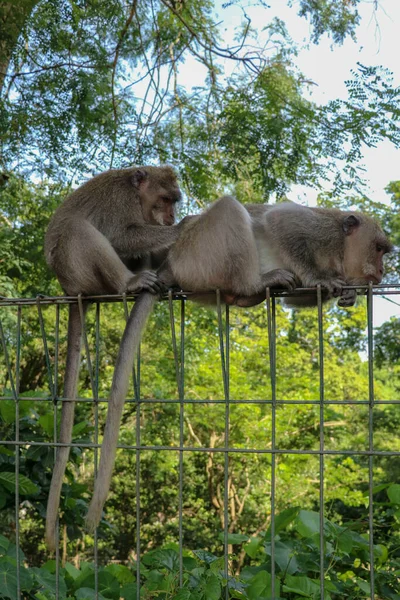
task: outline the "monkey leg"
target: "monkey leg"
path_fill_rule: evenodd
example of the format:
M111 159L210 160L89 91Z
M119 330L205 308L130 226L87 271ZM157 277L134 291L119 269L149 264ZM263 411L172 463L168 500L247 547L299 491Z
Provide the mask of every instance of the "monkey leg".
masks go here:
M297 283L295 275L291 272L284 269L274 269L261 275L261 292L247 296L233 296L228 294L224 294L224 297L227 304L232 304L241 307L251 307L261 303L266 299L266 288L280 288L292 291L296 288Z
M228 290L235 295L250 295L259 291L260 287L259 262L256 244L253 233L251 217L246 209L232 197L226 196L218 200L202 214L188 221L177 241L170 251L168 257L175 280L183 289L195 292L205 292L215 289Z
M81 293L86 295L107 294L116 294L145 290L155 294L161 292L162 286L154 272L150 271L143 271L137 274L132 273L124 264L106 237L101 233L90 223L84 220L77 220L66 228L66 233L60 237L55 253L53 267L63 287L69 295L77 295ZM63 258L57 261L57 255Z

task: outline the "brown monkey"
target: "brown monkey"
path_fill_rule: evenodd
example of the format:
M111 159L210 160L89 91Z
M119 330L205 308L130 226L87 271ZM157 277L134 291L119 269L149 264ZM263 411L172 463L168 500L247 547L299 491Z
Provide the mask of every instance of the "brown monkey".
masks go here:
M297 286L314 287L320 284L325 290L324 300L334 296L340 296L340 304L347 306L354 304L356 295L353 291L342 291L343 286L381 282L383 274L383 255L391 250L391 245L380 227L373 219L359 212L346 212L334 209L308 208L292 203L285 203L274 206L249 205L245 207L231 197L223 197L202 214L183 220L181 233L175 244L170 248L166 262L159 270L159 276L168 286L177 285L183 289L201 293L217 288L221 290L224 302L241 306L250 306L265 300L265 287L277 287L292 290ZM154 295L142 293L136 302L126 326L114 372L100 462L93 496L87 516L87 525L93 529L99 523L103 506L109 491L123 407L134 357L147 319L156 300ZM300 296L290 299L290 304L300 306L315 303ZM188 298L203 301L200 297Z
M158 167L136 167L107 171L96 176L75 190L56 211L50 222L45 239L45 253L48 264L55 272L66 294L73 296L80 294L88 295L132 293L143 290L151 294L158 294L164 288L155 272L147 269L152 266L153 259L157 260L178 237L178 226L174 226L175 218L175 204L182 198L175 173L170 166ZM68 345L64 389L64 398L72 400L76 399L81 347L81 323L78 305L72 303L69 308ZM54 549L56 542L56 524L62 483L69 454L69 446L58 448L48 500L46 520L46 540L50 549ZM60 442L67 444L71 443L74 414L74 401L65 401L62 406ZM140 272L136 273L129 269L133 267ZM84 313L88 304L84 303Z

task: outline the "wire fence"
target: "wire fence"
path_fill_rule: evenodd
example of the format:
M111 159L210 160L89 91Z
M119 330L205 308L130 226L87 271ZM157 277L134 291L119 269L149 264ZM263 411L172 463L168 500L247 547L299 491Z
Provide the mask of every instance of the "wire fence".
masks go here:
M380 404L400 405L400 399L386 400L375 399L374 390L373 329L373 309L374 297L384 295L389 301L400 294L400 285L374 287L370 285L361 292L367 296L368 374L368 398L358 400L331 400L325 397L324 356L324 317L321 288L317 289L318 346L319 398L314 400L304 399L285 399L277 397L277 347L276 298L288 295L266 289L267 332L269 344L270 398L258 400L232 398L230 392L230 307L222 305L218 290L216 297L220 363L224 398L209 400L185 399L185 314L187 294L169 292L165 299L169 306L170 330L178 394L178 398L142 398L141 393L141 358L139 352L133 372L133 397L127 398L127 403L134 403L136 407L136 422L135 443L117 446L136 453L135 485L136 489L136 567L137 597L140 597L141 566L140 562L141 550L141 453L148 450L174 452L178 454L178 496L179 576L181 586L183 581L184 515L184 453L220 453L223 457L223 503L224 569L225 579L229 580L229 457L234 454L268 454L271 458L270 504L271 558L271 597L275 599L276 539L275 533L276 517L275 503L277 490L276 461L278 455L313 455L319 460L319 505L320 523L319 532L320 596L324 599L325 573L326 567L324 552L325 461L327 456L364 456L368 462L368 521L371 600L375 598L374 515L374 460L380 456L400 457L400 449L380 450L374 448L374 407ZM20 451L22 447L53 446L55 455L60 444L57 439L57 411L63 400L59 387L60 321L60 307L77 301L82 311L82 298L39 296L33 299L12 298L0 300L0 336L3 353L3 390L0 401L13 399L15 406L15 439L0 439L0 444L15 451L15 487L16 557L18 566L22 559L20 555ZM331 449L326 447L324 408L334 404L363 405L368 406L368 449ZM33 386L31 394L20 394L21 358L23 347L21 340L21 325L24 319L24 309L36 307L40 329L49 393L37 397ZM94 332L95 342L94 351L89 348L87 326L83 325L83 362L90 381L91 397L74 399L73 401L94 403L94 442L70 443L71 448L94 449L94 470L96 476L99 453L99 402L107 401L99 396L99 365L100 307L102 303L123 302L126 319L128 315L128 298L124 295L89 298L95 306ZM319 406L319 448L280 448L276 438L277 407L290 404L306 404ZM269 443L263 448L249 447L235 447L230 444L230 410L237 404L263 404L271 407L271 426ZM224 405L224 443L218 447L188 445L185 439L185 406L196 403ZM170 445L144 444L141 439L141 422L140 415L143 405L153 402L179 405L179 444ZM54 442L21 439L19 426L21 401L52 402L54 406ZM4 309L16 310L16 337L3 324ZM46 328L42 310L50 305L55 312L55 326L50 335ZM98 566L98 539L95 533L94 546L94 562ZM17 579L17 595L21 598L21 582ZM180 304L179 319L174 308L176 301ZM224 597L229 598L229 591L226 585ZM60 565L59 548L55 557Z

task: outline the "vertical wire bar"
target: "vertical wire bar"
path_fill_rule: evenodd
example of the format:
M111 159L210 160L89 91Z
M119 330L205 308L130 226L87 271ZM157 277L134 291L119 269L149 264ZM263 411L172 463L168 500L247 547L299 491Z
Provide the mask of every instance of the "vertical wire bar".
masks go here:
M179 358L182 358L182 307L181 310L181 348L180 357L178 355L175 326L175 321L172 296L172 290L168 290L168 295L170 322L175 369L180 405L180 415L179 419L180 425L180 439L179 462L178 471L179 469L179 486L178 509L179 553L179 583L181 587L183 583L183 553L182 555L183 544L182 531L183 533L182 512L182 498L183 490L182 486L183 464L183 411L183 387L182 374L179 362Z
M368 364L369 386L369 453L370 451L369 460L369 543L370 565L370 578L371 600L375 599L374 558L373 511L373 452L374 448L373 435L373 422L374 400L374 383L373 360L373 303L372 284L370 281L367 298L367 320L368 342Z
M59 337L60 315L60 306L58 303L56 306L55 333L55 337L54 360L54 391L55 401L58 397L58 378L59 356ZM56 406L55 402L53 406Z
M53 402L55 401L54 386L53 378L52 373L49 353L48 348L46 332L45 330L43 317L42 310L40 302L40 298L41 297L37 296L36 301L38 313L41 332L43 343L45 355L45 360L48 374L49 388Z
M87 364L87 368L90 380L93 399L95 396L95 385L93 371L88 340L87 335L86 323L85 314L83 309L82 296L80 293L77 298L81 322L81 329L84 345Z
M57 443L57 415L58 393L58 376L59 354L59 338L60 316L60 306L58 303L56 307L55 342L54 359L54 388L53 411L53 439L55 445ZM59 598L59 586L60 566L59 545L57 542L56 547L56 555L55 559L56 563L55 571L56 579L56 598ZM57 516L56 527L56 539L59 540L59 521ZM54 445L53 451L54 457L54 462L56 461L57 447L58 446Z
M229 402L230 396L230 376L229 378L230 368L230 318L229 305L226 305L225 310L225 337L226 345L225 349L226 367L226 379L227 383L226 387L227 393L225 412L225 444L224 465L225 494L224 499L225 527L226 542L228 542L228 524L229 518L228 513L229 491L228 483L229 481L229 455L228 451L229 445L230 408ZM229 572L227 575L227 582L225 595L227 600L229 597ZM228 561L227 563L226 562L228 568Z
M136 402L136 426L135 430L136 446L136 462L135 481L136 503L136 553L137 557L136 564L136 594L137 598L140 598L140 556L141 552L140 545L140 522L141 518L140 501L140 344L137 351L136 370L134 366L132 372L134 388L134 395ZM125 319L127 322L129 315L126 295L124 292L123 297Z
M323 334L322 292L320 283L317 287L318 321L318 333L319 355L319 385L320 407L320 443L319 466L320 490L319 500L320 506L320 591L321 599L323 600L324 596L324 357Z
M132 374L134 390L134 396L137 401L138 398L138 385L136 372L135 365L133 365L132 370ZM127 302L126 293L124 293L123 296L123 303L124 309L125 321L127 321L129 316L128 306Z
M20 535L19 512L19 483L20 461L20 445L19 447L20 435L19 420L20 416L19 405L20 373L21 341L21 307L18 305L17 314L17 334L16 357L16 378L15 383L16 387L15 410L15 441L17 442L15 448L15 470L16 484L15 495L16 547L17 580L17 599L21 598L20 565Z
M228 573L228 522L229 518L228 511L229 460L228 452L229 444L229 385L227 367L227 361L229 365L229 358L225 359L225 354L223 334L220 290L216 291L218 319L218 325L220 348L221 363L224 387L225 405L225 441L224 464L224 576L226 579L225 598L228 600L229 596ZM229 336L229 308L226 305L226 324L225 333ZM227 337L225 346L229 347L229 337Z
M18 397L17 390L16 386L14 382L14 378L12 373L10 361L5 339L4 330L0 319L0 336L2 344L4 354L4 358L7 372L9 379L13 397L15 404L17 414ZM16 483L15 490L16 502L18 498L18 508L19 506L19 469L16 473ZM18 569L17 582L17 590L20 594L19 567ZM19 444L15 443L16 460L17 465L17 451L19 457ZM18 523L19 510L18 509L17 522ZM14 435L17 439L17 430ZM16 443L19 440L15 439Z
M13 374L12 374L9 357L3 327L1 319L0 321L0 337L3 349L5 365L10 383L12 395L15 401L17 396L16 391Z
M140 568L141 546L140 526L141 522L140 488L140 476L141 458L140 454L141 434L140 426L141 414L141 404L140 400L141 396L141 366L140 362L141 356L141 348L139 344L137 353L136 376L136 390L135 390L137 406L136 413L136 468L136 525L136 546L137 562L136 567L137 589L137 598L140 599Z
M179 458L179 506L178 510L179 514L179 553L180 575L180 585L182 588L183 582L183 465L184 467L183 461L184 457L183 453L184 439L184 361L185 339L185 301L182 297L180 304L181 308L180 319L180 333L181 351L180 362L181 366L180 391L180 408L179 423L180 427L179 440L180 447Z
M42 337L45 356L45 360L48 374L49 387L54 407L56 405L57 399L55 393L55 388L52 374L46 334L41 304L40 301L40 296L37 296L36 301L40 327ZM60 558L59 553L59 526L58 519L57 517L56 530L56 572L55 595L56 600L60 597L59 589L59 576L60 572L59 567ZM55 445L54 449L55 457L55 461L57 449ZM56 426L54 431L55 441L56 439Z
M96 445L94 449L94 474L95 480L97 479L98 467L98 449L97 445L98 443L99 421L98 417L99 385L99 373L100 351L100 303L96 301L95 326L95 361L94 384L95 388L94 407L94 425L95 429L94 436L94 441ZM94 564L95 586L95 600L98 600L98 529L96 526L94 533Z
M276 336L275 307L275 298L271 299L270 290L268 287L266 290L268 335L269 345L269 353L271 388L271 398L272 402L271 411L271 447L272 451L271 458L271 524L270 528L271 534L271 597L275 598L275 504L276 482L276 456L275 452L276 444Z

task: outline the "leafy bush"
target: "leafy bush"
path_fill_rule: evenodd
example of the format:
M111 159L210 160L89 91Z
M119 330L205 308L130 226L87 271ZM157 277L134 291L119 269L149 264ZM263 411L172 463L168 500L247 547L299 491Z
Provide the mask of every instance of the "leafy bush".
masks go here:
M228 536L228 543L245 558L239 573L224 575L224 559L204 550L183 551L182 568L182 585L180 587L178 547L174 544L145 553L140 564L140 598L147 600L223 600L228 585L229 597L244 600L271 600L271 529L255 537L235 533ZM320 513L294 507L282 511L275 519L275 600L320 600ZM370 598L369 568L370 550L368 535L358 533L363 526L360 520L343 526L324 519L324 600L363 599ZM82 562L79 569L69 563L59 570L58 587L59 597L80 600L91 600L95 598L95 582L97 578L99 600L137 599L136 563L110 564L95 571L94 563ZM400 557L398 549L398 525L400 518L400 485L385 485L387 500L384 504L384 514L394 533L393 543L387 546L374 545L375 587L380 599L399 600L400 572ZM20 569L20 586L23 597L33 597L39 600L48 600L55 597L57 584L56 561L51 559L40 568L26 566L24 554L19 550ZM17 600L17 547L4 537L0 535L0 598Z

